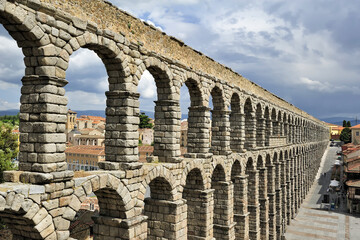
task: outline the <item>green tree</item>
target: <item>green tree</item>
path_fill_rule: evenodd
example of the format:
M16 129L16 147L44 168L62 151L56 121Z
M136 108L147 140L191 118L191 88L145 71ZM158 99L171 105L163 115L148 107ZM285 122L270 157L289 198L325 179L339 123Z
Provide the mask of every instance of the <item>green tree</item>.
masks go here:
M346 143L350 143L351 141L351 129L349 127L345 127L342 131L340 135L340 140L344 142L346 145Z
M12 126L9 124L0 122L0 182L3 182L3 172L7 170L12 170L14 169L14 165L11 161L16 158L18 153L18 143L17 136L12 133Z
M144 113L141 113L139 116L140 119L139 128L153 128L153 124L151 123L150 122L151 119Z
M346 120L343 120L343 122L342 126L345 127L347 126L347 124Z
M348 121L347 120L346 127L350 127L349 128L351 127L351 123L352 122Z

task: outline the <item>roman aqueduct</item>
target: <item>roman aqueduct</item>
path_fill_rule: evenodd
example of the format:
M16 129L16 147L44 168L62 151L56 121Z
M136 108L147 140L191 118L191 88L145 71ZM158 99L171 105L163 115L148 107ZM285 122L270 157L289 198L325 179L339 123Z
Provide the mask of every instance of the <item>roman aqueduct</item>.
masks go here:
M22 50L26 69L22 79L20 117L20 141L19 170L4 173L6 182L0 185L0 217L11 230L15 239L33 239L62 240L70 238L69 226L87 195L94 193L99 200L100 214L94 220L94 239L280 239L289 223L294 216L312 184L328 142L328 128L320 121L258 86L229 69L183 43L104 1L98 0L0 0L0 21ZM66 146L65 127L68 100L65 96L66 74L70 56L80 48L87 48L97 53L107 70L109 86L106 111L106 161L99 164L100 170L85 178L74 178L74 173L68 170L64 151ZM139 95L137 88L140 77L146 69L154 76L157 88L157 97L155 113L154 163L139 163L138 158ZM180 156L180 88L184 84L188 87L191 99L188 122L188 154ZM208 108L210 95L213 100L213 109ZM145 198L146 188L151 190L151 197Z

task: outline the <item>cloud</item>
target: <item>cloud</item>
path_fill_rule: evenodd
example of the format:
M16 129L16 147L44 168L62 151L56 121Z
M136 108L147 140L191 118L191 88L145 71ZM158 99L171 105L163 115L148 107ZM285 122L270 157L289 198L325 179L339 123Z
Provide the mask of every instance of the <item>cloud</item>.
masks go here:
M21 87L20 85L8 82L7 82L0 80L0 89L5 90L7 90L13 88L19 89Z
M103 94L99 94L87 92L79 90L75 91L69 91L65 94L68 98L69 102L68 107L72 109L81 110L104 110L106 105L106 98L104 92Z
M86 49L80 49L71 55L69 63L69 72L75 71L74 72L78 71L82 69L90 69L94 67L104 67L102 60L98 57L96 53L90 50Z
M156 85L154 79L154 78L149 71L145 70L143 74L140 81L139 80L138 91L139 92L141 97L145 99L152 99L157 100L155 99L157 96Z
M160 28L167 33L181 39L188 45L200 51L234 70L282 98L316 116L328 116L335 112L344 113L360 112L357 105L360 86L358 79L360 72L360 34L358 30L360 1L314 1L310 0L294 1L279 0L269 1L262 0L256 1L234 0L221 1L207 0L178 0L170 1L162 0L134 1L112 0L112 3L153 25ZM73 54L67 73L69 83L66 87L67 92L87 92L100 99L108 87L106 70L100 59L94 52L79 50ZM0 27L0 83L4 88L13 89L20 84L20 79L24 73L23 56L20 50L4 29ZM140 100L141 108L153 109L153 102L156 98L156 86L147 72L139 84ZM18 101L5 90L0 90L0 96L10 102ZM344 96L332 105L326 104L339 94ZM189 100L185 97L181 97L181 106Z
M18 102L9 102L4 100L0 98L0 110L18 109L20 108L20 103Z

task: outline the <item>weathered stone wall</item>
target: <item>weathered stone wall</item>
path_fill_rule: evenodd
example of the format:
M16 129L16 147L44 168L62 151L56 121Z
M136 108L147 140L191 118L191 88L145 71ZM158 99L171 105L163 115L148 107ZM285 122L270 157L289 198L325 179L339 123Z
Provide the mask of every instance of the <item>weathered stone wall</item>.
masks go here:
M0 0L0 21L22 49L26 68L21 91L19 171L4 172L5 183L0 185L0 216L11 229L16 239L34 239L61 240L70 238L69 226L87 195L94 193L99 201L100 215L94 219L95 225L94 229L95 239L242 239L279 239L307 193L319 166L321 157L327 145L328 129L323 123L182 43L103 1ZM66 75L70 56L80 48L87 48L96 52L104 64L108 74L109 88L107 93L105 149L106 159L98 165L102 171L90 172L90 177L75 179L73 171L68 171L65 156L65 127L67 108L67 99L65 95ZM139 94L136 88L144 70L150 71L156 82L158 97L155 108L154 163L143 164L138 161ZM188 153L183 158L180 154L180 88L184 83L189 89L191 104L189 110ZM150 197L145 199L146 189L150 189ZM212 95L214 108L208 107Z

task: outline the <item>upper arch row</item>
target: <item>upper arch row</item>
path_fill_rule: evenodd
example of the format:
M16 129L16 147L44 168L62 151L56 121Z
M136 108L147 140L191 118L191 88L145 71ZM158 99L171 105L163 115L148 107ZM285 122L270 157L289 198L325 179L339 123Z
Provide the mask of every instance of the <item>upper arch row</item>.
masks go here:
M309 119L306 113L304 118L297 113L298 109L289 109L272 103L260 96L245 92L249 89L243 89L239 86L232 86L224 81L200 72L195 72L190 68L170 59L165 58L152 52L148 52L140 43L136 44L128 40L121 34L98 28L96 24L91 22L73 18L67 14L61 17L60 13L53 8L53 12L49 11L36 1L17 1L13 2L4 1L0 2L0 21L22 49L25 56L24 60L26 67L25 74L60 78L65 79L70 57L74 52L81 48L88 48L96 52L103 62L107 71L110 91L118 91L116 90L135 92L139 81L144 71L148 69L155 79L158 90L158 100L179 100L181 86L186 83L190 93L192 106L208 106L209 98L215 88L220 97L222 110L226 110L235 103L240 104L242 112L246 103L249 103L253 112L261 112L263 118L267 115L271 118L299 126L322 125L314 119ZM27 3L27 6L22 5L23 2Z

